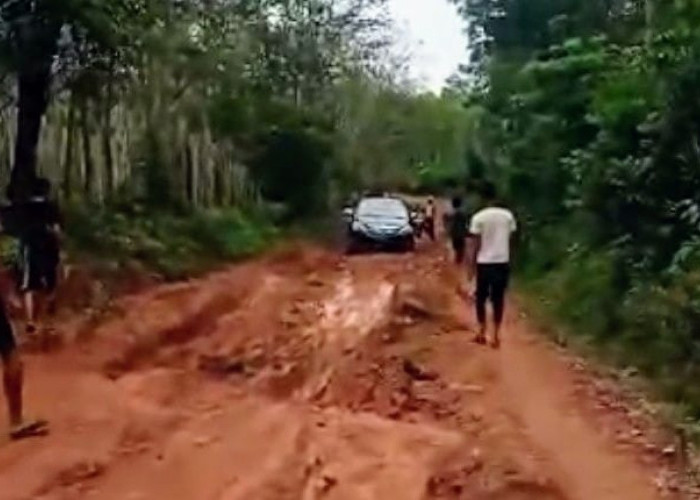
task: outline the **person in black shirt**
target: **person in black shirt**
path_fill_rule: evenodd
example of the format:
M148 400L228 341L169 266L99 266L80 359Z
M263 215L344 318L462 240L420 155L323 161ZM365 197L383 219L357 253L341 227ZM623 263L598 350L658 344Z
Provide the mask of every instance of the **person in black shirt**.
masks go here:
M12 326L8 316L3 297L0 297L0 358L3 370L2 376L10 427L9 435L13 440L42 435L48 433L48 423L44 420L33 420L25 418L23 404L24 368ZM0 220L2 232L6 232L5 222L10 222L7 211L3 211Z
M448 217L446 224L454 254L455 263L460 264L464 262L466 246L466 241L468 233L468 217L464 209L462 200L459 196L452 199L452 210Z
M21 266L20 289L24 296L24 302L27 325L27 333L33 333L36 329L36 293L43 292L46 296L46 301L49 311L53 312L55 305L55 298L60 258L60 246L59 242L61 221L61 217L57 204L50 200L51 185L48 180L40 178L35 181L32 198L22 206L23 226L20 236L20 248Z

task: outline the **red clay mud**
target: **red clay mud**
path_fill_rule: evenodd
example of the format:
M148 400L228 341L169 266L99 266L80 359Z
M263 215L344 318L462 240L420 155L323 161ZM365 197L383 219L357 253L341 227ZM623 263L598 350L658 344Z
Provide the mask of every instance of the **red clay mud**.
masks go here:
M545 342L512 310L500 353L471 343L471 313L459 291L459 278L439 247L422 248L413 256L371 255L347 259L323 250L302 245L186 283L156 286L123 298L100 320L71 321L61 330L65 340L60 351L28 357L28 407L51 420L53 430L47 438L0 445L0 500L46 499L155 500L415 499L526 500L650 500L685 497L668 478L674 466L664 454L664 433L657 433L653 450L646 454L632 446L620 446L616 437L622 432L641 439L654 429L601 402L612 393L588 389L597 382Z

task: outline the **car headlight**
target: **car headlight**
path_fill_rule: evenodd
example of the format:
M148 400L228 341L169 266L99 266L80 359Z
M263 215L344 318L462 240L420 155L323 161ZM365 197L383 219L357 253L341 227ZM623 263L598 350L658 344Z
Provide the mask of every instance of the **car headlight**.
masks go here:
M402 227L400 231L398 232L402 235L407 235L412 233L413 232L413 228L409 225L405 225L407 226Z

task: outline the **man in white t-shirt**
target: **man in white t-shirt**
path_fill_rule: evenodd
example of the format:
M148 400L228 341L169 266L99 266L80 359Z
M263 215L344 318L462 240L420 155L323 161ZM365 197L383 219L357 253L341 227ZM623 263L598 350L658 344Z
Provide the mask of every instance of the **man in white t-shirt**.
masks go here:
M473 245L471 256L471 276L476 278L476 310L480 328L476 341L480 343L486 343L486 304L490 299L493 309L493 319L494 325L492 346L497 349L500 345L500 333L505 304L505 293L509 284L510 268L511 238L517 227L515 218L511 211L498 205L495 186L489 183L484 186L483 195L487 206L475 214L471 220L470 229Z

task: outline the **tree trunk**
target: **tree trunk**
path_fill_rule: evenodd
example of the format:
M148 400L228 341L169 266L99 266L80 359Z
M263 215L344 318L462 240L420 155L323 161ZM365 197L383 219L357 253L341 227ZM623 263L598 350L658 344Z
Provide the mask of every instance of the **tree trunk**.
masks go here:
M187 138L187 147L189 170L189 178L190 202L195 209L199 206L199 145L191 138Z
M74 148L75 126L76 119L75 100L75 94L71 92L71 96L68 103L69 109L68 109L66 146L64 159L63 174L63 190L64 198L68 200L72 199L74 163Z
M42 65L42 67L22 70L18 77L18 91L19 95L14 164L11 175L10 185L8 193L11 200L25 200L31 195L31 185L37 174L37 148L39 140L43 117L48 105L48 96L51 80L51 72L50 65Z
M81 103L81 122L80 126L81 130L85 172L84 173L84 192L87 199L91 200L93 195L94 173L94 163L93 163L90 133L89 126L89 107L87 99L83 99Z
M106 187L107 199L113 195L115 184L114 157L113 156L111 139L112 135L111 119L113 103L113 86L111 80L111 76L113 72L113 63L110 59L109 79L106 85L106 93L103 111L102 136L102 148L104 156L105 165Z
M655 11L655 0L645 0L645 17L646 21L645 42L649 47L653 42L654 35Z
M189 206L195 206L194 170L193 161L192 149L190 144L190 140L186 138L185 141L184 162L185 166L185 196Z
M214 206L220 206L224 205L225 196L224 175L224 165L214 164L213 169L213 202Z

